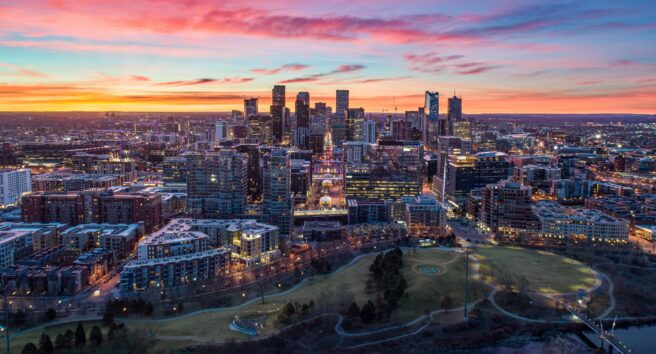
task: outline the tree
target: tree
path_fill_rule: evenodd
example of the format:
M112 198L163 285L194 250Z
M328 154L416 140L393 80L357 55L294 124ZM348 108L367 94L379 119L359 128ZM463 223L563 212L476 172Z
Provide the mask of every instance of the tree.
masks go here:
M359 307L355 301L350 305L348 312L348 316L352 319L354 319L360 317L360 313L361 311Z
M283 315L287 317L291 317L295 312L295 308L293 304L289 303L287 303L283 308Z
M75 336L72 330L68 328L64 334L64 338L65 348L68 349L72 348Z
M441 304L441 309L443 310L447 310L453 307L453 299L448 295L447 295L442 299Z
M112 323L112 324L109 329L108 334L108 338L112 338L120 336L125 334L125 325L122 323L116 324L118 323Z
M363 307L361 311L360 316L362 320L365 324L369 324L370 323L376 318L376 310L375 306L371 300L369 300Z
M89 337L90 342L98 347L101 343L102 345L103 337L102 332L98 326L93 326L90 332Z
M85 345L86 343L86 334L83 325L81 321L79 321L76 328L75 333L75 346L77 347L81 347Z
M39 351L37 347L34 343L30 342L28 344L27 342L23 348L22 353L23 354L39 354Z
M55 319L57 315L56 310L52 308L48 308L44 315L45 322L46 321L51 321Z
M64 351L62 350L66 349L66 340L63 334L62 333L58 333L55 340L55 350L59 352Z
M48 334L44 333L42 333L40 338L39 341L39 353L42 354L52 354L54 351L54 347L52 342L51 339Z

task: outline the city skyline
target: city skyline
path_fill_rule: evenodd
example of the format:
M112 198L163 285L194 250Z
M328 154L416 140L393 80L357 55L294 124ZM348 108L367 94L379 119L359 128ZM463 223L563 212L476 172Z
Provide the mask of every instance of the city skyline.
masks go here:
M162 2L157 0L84 2L59 0L55 1L26 1L0 5L0 26L5 29L0 37L0 111L228 111L242 108L244 98L259 97L262 111L268 111L273 85L286 85L286 106L293 110L297 92L311 92L312 104L322 101L335 108L335 90L350 90L350 108L363 107L368 112L415 110L424 103L424 90L438 91L446 98L456 94L463 98L463 113L656 113L656 60L653 46L656 10L646 0L622 4L615 2L560 2L532 1L517 5L507 2L458 4L417 0L410 3L380 2L346 2L286 1L273 5L263 1L210 3L201 1ZM448 106L445 98L441 99L442 112Z

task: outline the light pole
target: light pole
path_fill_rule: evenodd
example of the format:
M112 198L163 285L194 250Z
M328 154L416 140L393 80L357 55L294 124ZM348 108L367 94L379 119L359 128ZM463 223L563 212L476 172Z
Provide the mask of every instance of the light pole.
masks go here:
M9 305L7 291L7 287L5 287L2 291L2 296L4 300L5 313L5 317L6 347L6 354L10 354L10 343L9 322Z
M469 259L469 249L467 246L466 248L465 270L465 281L464 302L464 320L467 321L467 312L468 292L468 279Z

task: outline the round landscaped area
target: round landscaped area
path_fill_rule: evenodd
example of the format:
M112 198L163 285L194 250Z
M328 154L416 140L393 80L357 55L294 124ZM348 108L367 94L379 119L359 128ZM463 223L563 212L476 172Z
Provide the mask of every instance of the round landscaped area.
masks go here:
M434 276L437 275L442 274L441 270L438 266L430 264L421 264L415 267L415 271L416 271L424 275Z

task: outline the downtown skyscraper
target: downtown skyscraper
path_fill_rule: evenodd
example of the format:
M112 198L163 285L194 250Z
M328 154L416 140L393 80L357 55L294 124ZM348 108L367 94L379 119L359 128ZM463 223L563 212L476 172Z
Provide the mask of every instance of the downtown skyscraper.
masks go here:
M346 111L348 112L346 122L346 141L361 141L365 138L363 133L365 117L365 112L363 108L353 108Z
M437 138L440 134L439 109L439 93L437 92L425 91L425 107L426 115L424 130L424 144L428 146L435 146L437 143Z
M280 235L290 235L291 231L292 221L293 202L291 192L291 162L287 149L278 148L271 151L263 157L262 179L263 189L263 200L261 216L262 221L278 227Z
M348 109L349 109L349 90L336 90L336 104L335 115L339 117L346 117Z
M214 153L199 153L187 155L187 163L188 213L194 217L207 218L237 218L243 216L246 208L247 186L247 160L246 156L231 149L227 149Z
M281 142L287 129L288 121L288 109L286 108L285 85L275 85L272 91L272 104L270 107L270 113L272 120L272 128L273 140L277 142Z

